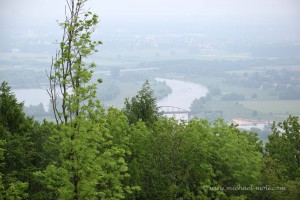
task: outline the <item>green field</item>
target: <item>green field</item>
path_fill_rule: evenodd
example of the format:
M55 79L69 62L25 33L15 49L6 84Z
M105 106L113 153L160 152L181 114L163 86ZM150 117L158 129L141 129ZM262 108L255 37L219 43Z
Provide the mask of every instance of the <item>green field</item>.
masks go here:
M246 108L247 108L265 113L266 114L272 113L274 114L278 113L279 114L284 114L282 113L289 114L300 114L300 100L275 100L273 101L245 101L241 102L242 105Z
M211 111L223 111L223 117L225 121L230 122L234 118L260 119L281 120L286 119L290 115L300 115L300 100L284 100L280 101L276 100L272 101L217 101L207 101L204 105L203 111L205 111L199 115L195 115L202 118L203 113Z

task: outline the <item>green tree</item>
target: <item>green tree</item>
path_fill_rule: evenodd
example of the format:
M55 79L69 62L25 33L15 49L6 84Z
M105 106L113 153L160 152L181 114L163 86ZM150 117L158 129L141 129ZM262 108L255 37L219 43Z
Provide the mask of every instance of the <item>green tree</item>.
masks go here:
M221 120L216 120L213 124L214 141L211 147L213 154L212 158L212 163L214 174L212 184L212 186L223 187L242 187L257 186L261 184L261 171L263 162L262 147L262 143L258 140L257 134L245 132L240 130L235 125L227 125ZM244 195L251 199L254 191L232 190L225 190L224 193L227 197L238 197L242 199Z
M59 43L60 47L52 61L51 69L48 75L50 86L47 91L50 96L55 117L57 123L65 124L77 117L79 113L88 115L90 110L82 104L86 103L91 108L95 108L95 103L92 101L87 101L94 98L96 90L96 84L89 84L93 73L93 70L96 66L94 62L87 64L84 59L98 51L96 48L98 44L101 44L101 41L91 41L91 35L95 30L99 20L97 15L89 11L84 11L84 6L87 0L67 0L67 10L65 22L59 24L63 30L63 36L61 42ZM62 98L60 109L58 99L60 95Z
M24 199L28 197L32 200L34 194L39 193L36 189L40 186L34 178L33 173L42 168L43 164L47 162L47 156L45 156L43 148L47 139L49 132L44 132L41 125L30 117L26 117L23 111L23 103L18 103L13 93L11 93L10 88L6 82L2 82L0 89L0 165L0 196L5 199Z
M261 144L257 144L258 140L256 135L239 131L235 126L229 126L222 121L217 121L211 124L206 120L193 120L188 123L175 121L177 120L160 117L149 129L141 121L132 127L131 135L132 141L132 159L129 165L129 170L133 175L130 179L141 187L141 192L134 197L137 199L223 199L252 197L252 193L245 191L214 190L213 188L244 186L258 185L260 180L260 172L262 165L262 161Z
M23 103L19 103L14 95L11 91L11 88L9 87L7 82L3 82L1 85L0 90L0 123L2 128L4 128L9 132L14 132L18 131L22 129L22 125L26 119L23 110Z
M285 175L291 180L295 180L300 178L300 126L298 117L288 116L290 117L286 120L277 124L277 127L274 123L272 130L273 134L269 136L269 141L266 145L266 150L269 156L277 160L285 167L286 171Z
M123 110L128 118L128 119L131 124L135 124L136 123L140 120L146 123L148 126L153 124L158 118L161 114L157 105L157 101L153 94L153 90L151 88L149 81L147 80L143 85L141 89L136 96L132 97L130 101L127 97L125 100L124 106Z
M26 153L24 147L28 145L27 135L28 123L25 122L28 120L22 110L24 104L18 103L16 98L11 92L10 88L6 82L2 82L0 89L0 156L0 195L1 199L5 199L10 197L13 198L26 198L28 195L25 190L27 189L28 185L25 174L26 166L29 163L23 158L28 154Z
M94 31L98 22L98 16L88 11L84 11L84 6L87 0L67 0L67 12L65 21L60 24L64 32L60 47L52 63L49 75L50 87L48 90L51 100L57 126L54 130L55 134L52 140L58 142L59 148L58 158L48 165L46 170L37 172L35 175L52 194L54 198L69 199L120 199L125 198L125 193L130 191L130 187L124 187L123 180L128 176L127 172L128 168L124 158L126 151L121 147L117 145L113 139L111 131L107 127L107 117L101 105L99 100L96 100L96 84L90 83L95 65L94 63L86 64L86 58L97 51L96 46L102 42L91 40L91 35ZM62 96L61 105L58 101L59 96Z
M295 116L290 116L285 120L277 124L273 124L272 130L273 134L269 135L269 140L266 146L265 162L265 166L263 172L264 179L264 183L269 185L273 187L285 187L287 190L279 191L269 191L262 195L265 199L300 199L300 133L300 129L299 118Z

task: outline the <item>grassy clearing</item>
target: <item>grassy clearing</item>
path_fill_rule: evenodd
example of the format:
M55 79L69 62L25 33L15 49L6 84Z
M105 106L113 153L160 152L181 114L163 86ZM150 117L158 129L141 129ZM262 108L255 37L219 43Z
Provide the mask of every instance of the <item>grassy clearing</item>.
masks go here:
M273 101L247 101L241 102L245 108L246 108L262 112L266 114L271 114L269 113L277 114L275 113L282 114L300 114L300 100L277 100Z

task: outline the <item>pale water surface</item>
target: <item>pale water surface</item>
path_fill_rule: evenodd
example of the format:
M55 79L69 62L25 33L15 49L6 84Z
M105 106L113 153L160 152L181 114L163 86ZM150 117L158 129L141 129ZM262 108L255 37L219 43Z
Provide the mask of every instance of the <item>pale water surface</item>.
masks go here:
M172 93L166 97L158 101L158 106L172 106L181 108L186 110L190 110L190 107L194 99L199 98L204 96L208 93L208 89L205 87L201 85L185 81L169 79L159 78L155 78L155 80L160 81L165 81L168 86L172 89Z

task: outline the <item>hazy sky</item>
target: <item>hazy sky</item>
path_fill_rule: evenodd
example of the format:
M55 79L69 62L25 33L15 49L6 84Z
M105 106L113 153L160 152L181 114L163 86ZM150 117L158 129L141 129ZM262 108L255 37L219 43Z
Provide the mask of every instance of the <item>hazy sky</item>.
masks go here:
M148 16L153 16L157 15L161 16L165 15L172 16L185 16L189 15L206 16L231 15L249 16L262 15L282 15L299 14L300 8L299 0L121 0L111 0L107 1L98 1L96 4L103 7L103 14L113 15L116 14ZM111 12L115 10L115 14Z
M244 18L274 17L286 16L284 17L296 18L300 16L300 0L90 0L90 4L91 10L95 11L103 20L121 17L127 18L131 17L143 19L143 18L158 19L166 17L169 18L174 17L178 18L193 17L197 17L217 18L221 16L234 16ZM63 12L63 5L65 4L65 0L0 0L0 14L1 20L8 20L14 18L27 18L32 20L35 18L58 18Z
M88 6L91 10L99 15L101 20L100 25L116 24L116 26L122 26L129 24L133 21L137 21L146 26L148 22L175 23L179 21L182 23L193 21L199 21L217 26L220 23L243 23L247 24L260 23L264 23L283 24L288 23L300 31L300 0L90 0ZM50 26L56 24L56 19L62 19L64 14L64 8L65 0L0 0L0 21L12 24L17 23L24 25L24 21L37 24L42 23Z

